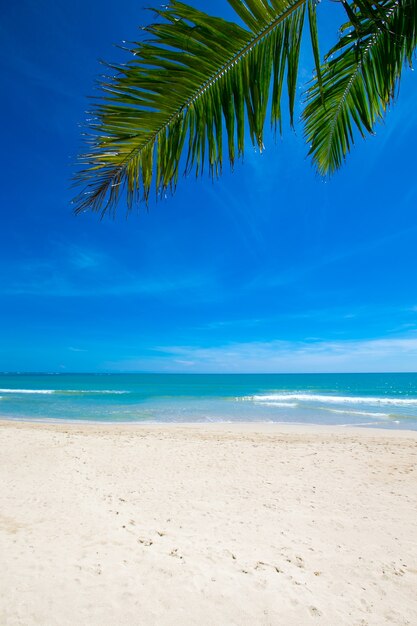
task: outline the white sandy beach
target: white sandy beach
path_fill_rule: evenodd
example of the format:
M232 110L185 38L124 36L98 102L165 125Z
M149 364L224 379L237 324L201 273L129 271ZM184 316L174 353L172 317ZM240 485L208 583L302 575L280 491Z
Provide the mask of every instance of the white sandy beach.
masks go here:
M0 625L52 626L209 625L351 625L417 624L417 433L318 427L248 424L244 425L140 426L55 425L0 422L0 502Z

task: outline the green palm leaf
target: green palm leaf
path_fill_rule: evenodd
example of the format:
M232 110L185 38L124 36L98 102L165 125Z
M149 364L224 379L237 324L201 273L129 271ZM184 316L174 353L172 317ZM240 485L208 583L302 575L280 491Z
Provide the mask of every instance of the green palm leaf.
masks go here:
M252 143L262 148L264 127L270 96L272 124L280 124L283 85L286 78L290 116L292 123L296 90L300 46L307 0L228 0L245 26L210 16L180 2L172 1L165 11L157 11L161 21L144 29L151 37L131 50L135 57L125 66L112 66L118 76L101 84L104 94L95 112L96 121L90 127L89 150L82 158L83 167L76 180L85 187L76 200L76 213L89 209L103 213L114 208L125 189L129 208L143 198L146 202L153 185L158 195L176 185L181 169L201 174L206 163L212 176L219 174L222 167L225 141L230 164L244 152L246 123ZM316 59L318 54L314 0L308 0L310 26Z
M382 118L388 106L395 96L402 70L406 62L411 63L417 43L417 0L386 0L376 3L360 0L351 5L344 4L350 20L343 28L344 34L338 43L327 55L327 62L322 66L320 80L316 80L307 93L307 104L304 113L306 139L311 146L310 151L320 174L331 173L341 166L354 141L356 128L363 137L367 132L371 133L377 120Z

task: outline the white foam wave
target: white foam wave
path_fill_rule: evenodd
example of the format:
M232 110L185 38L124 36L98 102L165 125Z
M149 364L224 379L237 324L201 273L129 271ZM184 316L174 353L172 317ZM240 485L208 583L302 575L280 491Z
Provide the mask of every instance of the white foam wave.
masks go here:
M92 394L107 394L118 395L129 394L129 391L119 390L55 390L54 393L61 394L77 394L81 395Z
M5 389L0 389L0 393L15 394L41 394L45 395L54 394L75 394L79 395L92 394L117 394L115 395L131 393L129 391L115 390L62 390L40 389L15 389L3 388Z
M260 404L263 406L283 407L286 408L293 408L297 407L297 403L295 402L287 402L277 401L257 402L255 400L255 403Z
M279 394L257 395L241 397L236 399L247 401L251 401L259 403L274 402L286 402L290 401L303 402L316 402L338 404L352 404L391 405L404 406L417 405L417 398L397 398L380 396L378 397L354 396L341 396L306 393L281 393Z
M1 394L2 393L24 394L53 394L55 390L47 390L19 389L8 389L4 388L6 389L0 389Z
M374 417L385 418L389 418L390 414L386 413L376 412L358 411L346 409L327 409L329 412L341 414L357 415Z

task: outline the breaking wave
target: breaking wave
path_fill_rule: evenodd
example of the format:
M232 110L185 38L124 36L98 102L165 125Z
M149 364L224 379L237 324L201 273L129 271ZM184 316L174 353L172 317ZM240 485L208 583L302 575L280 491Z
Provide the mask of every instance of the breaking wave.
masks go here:
M270 403L305 402L337 404L354 404L379 405L406 406L417 406L417 398L397 398L381 396L370 397L362 396L343 396L303 393L280 393L276 394L245 396L236 400L250 401L262 404Z
M52 394L63 395L76 395L99 394L113 394L117 395L130 393L129 391L115 390L65 390L43 389L12 389L7 388L3 389L0 389L0 393L11 394L35 394L48 395Z

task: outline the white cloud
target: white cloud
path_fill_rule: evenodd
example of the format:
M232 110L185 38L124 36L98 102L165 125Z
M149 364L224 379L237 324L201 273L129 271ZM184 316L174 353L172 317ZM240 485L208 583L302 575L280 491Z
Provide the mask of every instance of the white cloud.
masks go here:
M169 346L155 348L155 357L141 358L105 364L107 368L128 371L206 372L233 373L245 372L249 373L266 372L276 373L291 372L360 372L417 371L417 335L404 337L349 341L336 341L296 342L283 341L238 343L224 345L215 347Z

